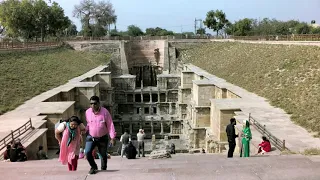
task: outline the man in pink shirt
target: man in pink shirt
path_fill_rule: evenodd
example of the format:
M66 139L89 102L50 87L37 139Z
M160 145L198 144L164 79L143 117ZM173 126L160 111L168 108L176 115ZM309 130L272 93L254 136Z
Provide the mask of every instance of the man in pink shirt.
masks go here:
M90 99L90 108L86 112L86 119L87 123L86 130L87 134L86 141L85 151L87 159L91 167L89 174L95 174L98 169L97 164L96 164L92 155L92 152L97 145L99 152L102 156L101 163L101 170L107 170L107 154L108 142L109 138L108 136L109 134L111 139L110 143L114 146L114 139L116 135L114 126L111 115L106 108L100 106L100 102L99 97L93 95Z

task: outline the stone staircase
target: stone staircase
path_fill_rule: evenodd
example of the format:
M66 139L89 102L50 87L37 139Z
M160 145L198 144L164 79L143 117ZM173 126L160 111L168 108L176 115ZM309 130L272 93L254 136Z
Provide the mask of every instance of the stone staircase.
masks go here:
M225 155L193 154L194 155L184 154L177 154L168 159L148 159L148 157L134 160L129 160L125 158L117 157L112 156L108 161L108 169L105 173L101 171L94 175L88 175L89 166L86 160L80 158L77 172L69 172L66 166L64 166L56 159L36 161L29 161L20 163L0 162L0 169L1 179L5 179L26 180L30 179L34 180L51 179L67 180L74 179L83 180L106 179L111 180L130 179L153 179L170 180L174 179L193 180L193 179L202 180L212 179L219 180L241 180L245 179L256 180L302 180L300 179L316 180L320 179L320 162L313 159L299 155L281 156L271 156L244 158L235 157L231 159L227 159ZM99 168L100 166L100 160L95 160Z
M253 126L255 125L251 125L250 127L252 135L252 140L249 142L251 143L250 150L251 154L259 152L258 151L259 144L262 142L262 137L263 135ZM249 116L240 111L234 113L237 114L234 116L236 119L237 120L236 131L241 132L243 128L243 122L244 120L248 120ZM268 153L268 155L278 155L282 152L278 149L276 149L272 144L272 148L271 152ZM239 141L241 140L240 138Z

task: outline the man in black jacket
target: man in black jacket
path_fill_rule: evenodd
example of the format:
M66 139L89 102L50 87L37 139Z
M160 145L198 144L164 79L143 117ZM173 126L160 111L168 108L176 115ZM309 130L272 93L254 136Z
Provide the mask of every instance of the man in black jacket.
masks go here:
M230 120L230 124L228 126L227 124L226 131L228 139L229 147L228 154L228 158L232 158L233 156L234 151L236 146L236 142L235 138L239 136L235 134L235 128L236 122L235 118L231 118Z

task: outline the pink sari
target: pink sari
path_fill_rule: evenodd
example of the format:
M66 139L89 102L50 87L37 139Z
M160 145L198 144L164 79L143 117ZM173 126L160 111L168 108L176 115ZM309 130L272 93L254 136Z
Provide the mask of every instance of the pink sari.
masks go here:
M77 131L76 134L77 132L75 139L71 141L70 145L68 147L67 144L69 136L69 132L68 127L66 127L63 133L62 142L61 140L60 149L59 161L64 165L68 164L67 163L71 164L71 161L73 158L74 160L76 155L79 155L80 149L80 136L81 136L80 132L80 128L78 127L76 131Z

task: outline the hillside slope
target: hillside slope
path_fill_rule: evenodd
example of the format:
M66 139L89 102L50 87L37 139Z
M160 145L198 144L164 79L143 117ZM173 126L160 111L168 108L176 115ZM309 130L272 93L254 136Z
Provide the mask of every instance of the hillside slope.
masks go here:
M283 45L249 44L226 42L223 43L217 42L195 47L194 48L186 47L179 49L181 61L192 63L204 69L211 73L247 90L255 93L270 100L271 104L284 109L287 113L292 115L291 119L298 124L310 131L313 131L315 135L320 133L320 63L320 47L311 46Z
M65 48L59 48L59 49L34 52L0 53L0 115L15 108L25 101L41 93L51 89L67 82L68 80L80 75L102 64L106 64L109 60L110 55L100 53L80 52Z

